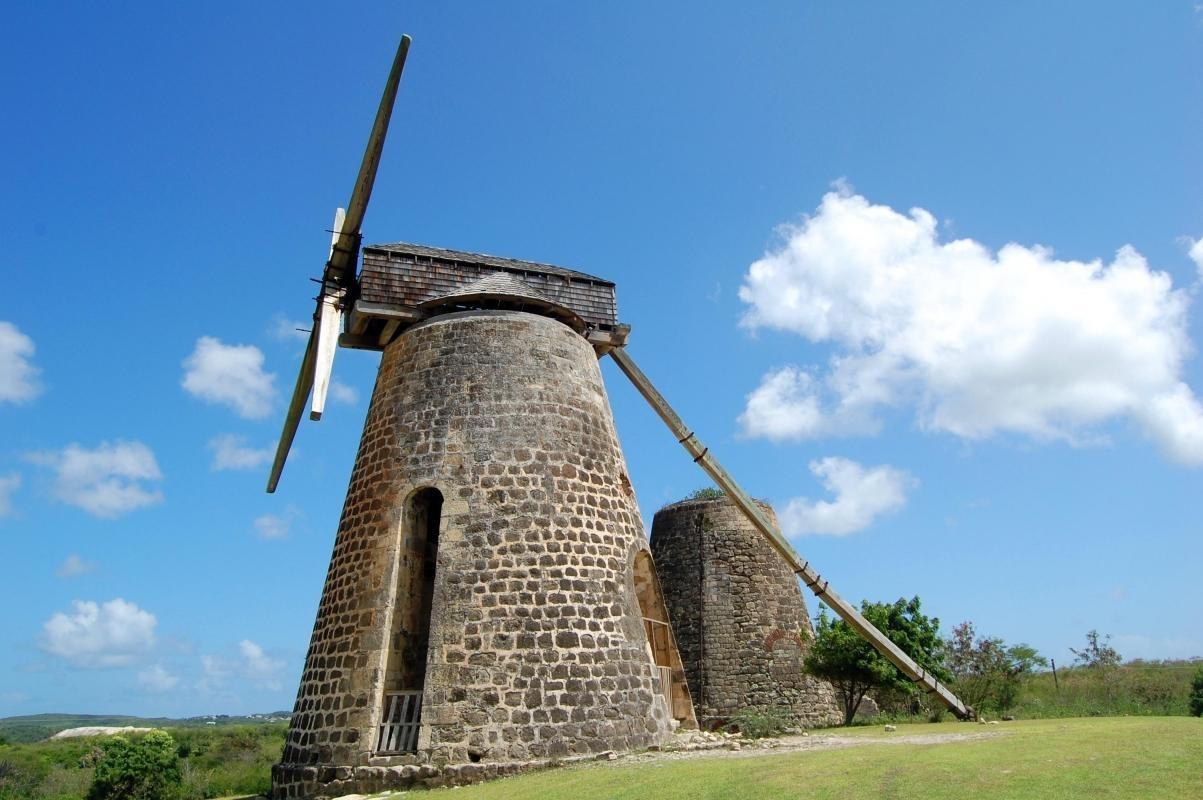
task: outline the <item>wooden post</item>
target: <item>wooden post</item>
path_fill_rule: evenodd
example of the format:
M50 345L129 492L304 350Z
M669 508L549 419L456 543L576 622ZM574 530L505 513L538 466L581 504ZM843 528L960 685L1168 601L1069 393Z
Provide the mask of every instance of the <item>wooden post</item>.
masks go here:
M684 423L622 347L614 347L609 354L701 468L708 474L782 557L790 567L816 595L906 676L936 698L961 719L974 718L974 710L965 705L945 686L920 666L871 623L850 603L837 594L809 563L800 556L769 521L756 504L716 460L709 450Z

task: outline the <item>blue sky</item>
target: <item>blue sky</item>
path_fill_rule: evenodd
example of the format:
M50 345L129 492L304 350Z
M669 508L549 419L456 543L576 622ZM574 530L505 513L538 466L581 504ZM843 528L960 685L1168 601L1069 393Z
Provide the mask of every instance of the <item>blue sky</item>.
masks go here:
M0 309L0 549L7 609L0 623L0 715L59 711L182 715L290 709L378 356L340 350L334 370L341 387L320 424L304 422L278 494L266 496L264 453L274 443L302 348L289 323L308 319L334 207L345 203L398 35L415 38L365 230L366 241L408 241L563 264L616 280L633 356L751 493L772 500L799 549L850 599L919 595L947 627L969 618L981 632L1029 642L1060 663L1097 627L1128 657L1203 657L1202 433L1199 294L1203 256L1202 146L1203 18L1191 3L807 4L360 4L335 16L325 4L22 4L8 8L0 72L0 222L5 299ZM606 383L645 517L706 481L610 363Z

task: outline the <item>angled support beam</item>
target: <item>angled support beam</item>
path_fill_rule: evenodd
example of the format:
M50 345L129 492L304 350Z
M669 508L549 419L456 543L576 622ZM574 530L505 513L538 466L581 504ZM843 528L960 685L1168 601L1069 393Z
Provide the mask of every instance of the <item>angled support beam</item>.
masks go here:
M622 347L615 347L608 352L618 366L697 463L729 497L746 517L768 541L809 589L913 682L935 697L961 719L971 719L974 715L973 709L963 704L950 690L922 668L829 586L828 582L798 554L756 505L680 418Z

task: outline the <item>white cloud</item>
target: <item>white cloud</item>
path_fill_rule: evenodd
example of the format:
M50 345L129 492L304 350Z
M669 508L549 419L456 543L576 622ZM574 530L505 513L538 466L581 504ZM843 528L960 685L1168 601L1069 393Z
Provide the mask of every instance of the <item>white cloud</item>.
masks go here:
M264 371L264 355L258 348L250 345L227 345L215 338L206 336L199 339L193 352L184 360L185 374L181 384L187 392L208 402L229 406L244 418L257 419L267 416L271 411L276 394L275 375Z
M148 483L162 480L162 474L152 451L141 442L119 442L113 443L104 442L91 451L73 443L60 451L34 453L27 456L31 462L55 469L54 496L62 502L79 507L98 517L111 518L163 501L162 492L148 487Z
M211 655L202 655L201 660L204 677L198 687L205 691L217 691L223 688L228 680L233 677L271 691L278 691L282 689L281 674L285 666L285 661L269 657L261 646L250 640L243 639L238 645L239 655L235 660Z
M313 323L305 323L289 319L278 313L272 317L269 330L271 337L279 341L292 342L306 342L309 336L309 329Z
M47 652L63 658L78 667L103 668L127 666L152 649L155 641L156 617L133 603L117 598L101 604L90 601L73 601L73 613L58 612L45 622L40 647Z
M0 402L24 403L36 398L43 390L38 378L40 371L30 361L35 352L35 346L31 338L24 334L12 323L0 320Z
M762 379L760 386L748 395L744 413L738 418L743 432L747 436L767 438L774 441L809 438L838 431L842 433L869 432L875 427L871 420L857 417L847 411L838 412L840 419L835 419L836 414L824 412L821 407L819 388L814 378L807 372L793 365L768 372Z
M1203 280L1203 239L1193 241L1188 253L1189 256L1196 266L1198 271L1200 280Z
M904 471L888 466L868 468L846 458L830 457L810 462L810 471L822 481L824 488L835 496L834 501L812 501L806 498L790 499L781 514L782 531L791 536L814 534L842 536L862 530L867 527L879 516L897 511L905 505L907 491L917 486L918 481Z
M96 564L91 562L86 561L76 554L69 554L62 564L58 568L55 573L58 578L68 578L75 577L92 572L96 569Z
M238 644L245 676L267 689L277 690L281 688L279 676L285 665L283 661L270 658L259 645L249 640L243 640Z
M329 389L330 397L336 401L349 405L353 405L357 403L359 398L358 390L351 386L342 383L336 380L332 380Z
M12 496L20 487L22 482L20 475L14 472L6 475L0 476L0 518L8 516L12 513Z
M265 514L258 517L253 521L253 526L258 536L267 540L275 540L287 538L291 531L291 525L298 515L296 509L289 507L283 515Z
M272 461L274 451L271 446L258 449L247 446L245 438L231 434L222 434L210 440L207 447L214 453L211 469L215 471L228 470L247 470L254 469Z
M170 673L161 664L156 664L138 672L137 677L138 685L146 691L154 693L163 693L174 689L179 683L179 677Z
M751 265L739 295L750 306L742 323L749 328L775 328L838 348L821 380L798 380L799 371L771 373L751 396L742 420L746 432L777 438L800 438L869 428L882 406L913 406L922 428L974 439L1005 432L1078 443L1098 440L1100 424L1125 417L1134 421L1172 458L1185 464L1203 464L1203 405L1182 378L1183 363L1192 350L1186 327L1189 296L1128 245L1120 249L1110 263L1057 260L1049 249L1009 244L995 253L973 239L939 242L935 217L918 207L905 215L844 190L826 194L816 214L785 230L784 244Z

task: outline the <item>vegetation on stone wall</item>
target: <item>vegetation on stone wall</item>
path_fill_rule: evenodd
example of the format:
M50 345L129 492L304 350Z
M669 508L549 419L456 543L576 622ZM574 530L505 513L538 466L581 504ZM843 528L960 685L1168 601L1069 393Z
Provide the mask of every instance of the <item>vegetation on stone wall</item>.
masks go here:
M687 500L705 500L718 499L725 496L725 492L721 489L709 486L696 489L690 492L686 497Z
M738 732L744 737L750 739L759 739L780 736L794 724L794 720L780 708L766 707L764 708L744 708L733 714L724 729L730 732Z

